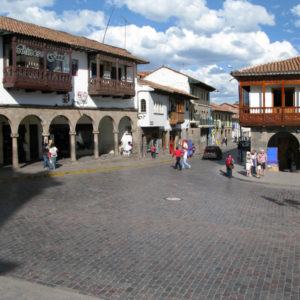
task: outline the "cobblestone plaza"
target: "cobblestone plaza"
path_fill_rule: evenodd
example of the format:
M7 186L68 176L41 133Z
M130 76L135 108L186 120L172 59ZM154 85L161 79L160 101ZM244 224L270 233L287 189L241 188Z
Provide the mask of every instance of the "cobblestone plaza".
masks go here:
M53 287L71 288L82 293L105 299L169 299L299 299L300 241L300 190L286 189L229 179L218 174L219 164L194 158L191 162L193 168L180 171L174 170L171 163L115 169L53 177L17 180L0 183L1 193L0 226L0 275L8 277L22 279Z

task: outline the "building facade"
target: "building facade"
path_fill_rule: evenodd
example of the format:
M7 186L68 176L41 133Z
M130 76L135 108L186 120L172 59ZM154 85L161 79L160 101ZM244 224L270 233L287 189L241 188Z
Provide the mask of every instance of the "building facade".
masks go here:
M300 169L300 156L299 152L300 132L299 130L300 122L300 56L287 59L231 72L231 75L239 81L239 96L240 122L241 126L251 127L251 147L257 149L277 148L277 159L280 170L291 169L292 164Z
M124 49L109 46L95 41L12 19L0 16L0 68L4 71L0 73L1 80L0 91L0 164L11 164L17 168L20 162L36 161L42 157L42 143L49 140L53 140L60 152L60 157L70 157L73 162L82 155L92 155L96 158L103 154L118 155L118 146L124 135L131 134L133 142L133 151L139 156L140 142L140 136L137 124L137 112L134 99L137 76L137 64L148 62L132 55Z
M232 110L225 106L218 105L214 103L211 103L211 122L212 126L211 133L211 140L212 144L216 145L220 145L226 143L226 145L231 142L232 136L232 118L233 114L234 114Z
M208 144L209 134L209 117L210 95L209 93L215 90L214 88L200 81L167 66L163 66L154 71L149 71L142 74L142 79L149 81L180 91L181 95L180 97L173 97L169 102L168 114L170 119L169 142L169 146L173 147L177 144L181 144L184 139L191 139L198 151L203 148ZM186 97L187 94L189 98Z

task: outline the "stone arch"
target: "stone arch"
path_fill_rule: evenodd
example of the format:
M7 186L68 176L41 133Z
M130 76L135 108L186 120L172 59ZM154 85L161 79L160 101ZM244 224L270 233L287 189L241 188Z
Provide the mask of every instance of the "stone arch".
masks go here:
M114 119L110 116L107 115L102 118L99 123L99 151L100 155L103 154L113 154L115 150L114 143L114 132L116 131Z
M12 139L11 135L12 131L11 120L7 117L4 115L0 114L0 164L3 165L12 164Z
M131 142L132 144L132 121L129 116L124 116L124 117L120 119L118 127L118 140L119 144L121 141L123 145L128 144L128 142Z
M94 151L94 142L93 131L94 123L93 119L89 116L85 114L84 114L77 120L76 125L76 134L75 138L76 148L76 153L78 158L84 156L93 155Z
M23 117L23 119L19 122L18 131L18 158L20 163L25 162L31 161L35 161L39 160L42 156L42 131L43 131L40 117L34 114L30 114Z
M49 128L49 135L50 133L49 139L53 141L58 149L59 149L59 157L70 157L70 136L71 128L69 119L64 115L57 115L52 118Z
M292 134L288 132L278 132L271 137L268 142L268 148L273 147L277 147L278 149L279 170L284 171L282 170L291 169L293 161L295 164L297 169L299 169L300 167L300 162L299 143L298 139Z

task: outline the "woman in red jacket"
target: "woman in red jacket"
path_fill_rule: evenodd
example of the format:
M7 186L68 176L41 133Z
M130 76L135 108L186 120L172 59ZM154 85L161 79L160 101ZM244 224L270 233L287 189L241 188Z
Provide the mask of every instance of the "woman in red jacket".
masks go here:
M234 166L234 161L231 155L232 154L229 154L226 159L226 167L227 171L227 175L230 179L232 176L232 170Z

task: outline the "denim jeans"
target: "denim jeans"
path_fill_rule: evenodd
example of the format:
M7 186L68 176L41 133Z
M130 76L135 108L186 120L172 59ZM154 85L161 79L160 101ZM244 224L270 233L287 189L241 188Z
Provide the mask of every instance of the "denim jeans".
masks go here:
M52 161L52 168L55 169L56 169L56 158L58 157L51 157Z
M183 158L182 167L183 169L186 165L189 169L191 167L189 163L187 163L187 158Z
M43 154L44 166L43 165L44 168L49 167L50 168L51 167L48 156L45 154Z

